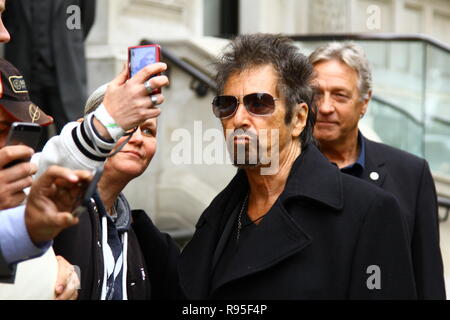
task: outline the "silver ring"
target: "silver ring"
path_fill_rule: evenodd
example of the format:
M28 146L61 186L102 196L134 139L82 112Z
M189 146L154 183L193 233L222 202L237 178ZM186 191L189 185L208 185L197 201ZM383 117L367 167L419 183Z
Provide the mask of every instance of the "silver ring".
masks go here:
M144 85L148 93L151 94L153 90L153 89L150 84L150 80L146 80L148 81L144 82Z
M151 97L152 107L156 106L158 104L158 100L156 96L157 95L152 95Z

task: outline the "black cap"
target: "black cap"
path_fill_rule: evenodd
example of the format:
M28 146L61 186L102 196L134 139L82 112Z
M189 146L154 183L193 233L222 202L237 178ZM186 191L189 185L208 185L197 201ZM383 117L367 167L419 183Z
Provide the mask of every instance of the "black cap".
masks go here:
M0 107L11 116L18 121L23 122L30 122L45 126L49 125L53 122L53 118L44 113L41 109L32 102L30 100L25 82L20 72L10 63L4 59L0 59L0 71L1 75L0 82Z

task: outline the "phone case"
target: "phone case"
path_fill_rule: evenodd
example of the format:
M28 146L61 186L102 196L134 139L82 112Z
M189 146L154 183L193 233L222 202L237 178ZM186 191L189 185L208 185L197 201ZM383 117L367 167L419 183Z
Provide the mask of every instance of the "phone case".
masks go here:
M130 79L132 73L131 58L131 52L133 49L146 48L150 47L155 48L155 58L153 62L158 62L160 61L161 53L161 49L159 45L157 44L152 44L148 45L145 45L128 47L128 74ZM157 88L152 91L152 95L155 94L161 93L161 89ZM157 74L153 76L156 76L161 74ZM140 67L139 70L141 69Z

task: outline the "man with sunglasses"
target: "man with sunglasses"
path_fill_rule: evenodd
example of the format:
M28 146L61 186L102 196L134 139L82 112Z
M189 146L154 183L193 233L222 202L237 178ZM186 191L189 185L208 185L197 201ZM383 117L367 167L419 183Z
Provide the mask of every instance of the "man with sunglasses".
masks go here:
M221 120L231 157L239 170L231 182L213 201L199 219L194 236L182 252L179 267L180 282L187 299L412 299L416 297L410 253L407 241L405 222L393 197L363 181L343 174L323 156L313 143L312 132L315 120L315 113L311 83L313 70L307 59L289 39L269 34L240 35L230 45L218 64L217 82L220 95L213 99L213 112ZM262 170L272 166L272 171Z

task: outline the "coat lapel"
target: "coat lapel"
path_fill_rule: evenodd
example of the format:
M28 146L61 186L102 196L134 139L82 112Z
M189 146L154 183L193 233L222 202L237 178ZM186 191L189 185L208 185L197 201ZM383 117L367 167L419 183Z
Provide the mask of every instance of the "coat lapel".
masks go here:
M233 212L236 205L242 201L247 193L248 187L247 179L244 171L239 170L237 174L229 184L219 195L204 212L197 223L194 236L184 249L180 258L179 268L180 283L188 299L204 299L208 296L210 287L210 280L214 264L216 262L226 243L227 235L226 233L231 231L231 227L226 228L231 219L230 216Z
M378 187L382 187L383 184L387 175L387 172L385 166L385 161L383 158L381 153L377 151L376 144L373 142L363 137L365 140L366 149L365 160L365 166L364 170L362 174L362 179L370 182L378 186Z

